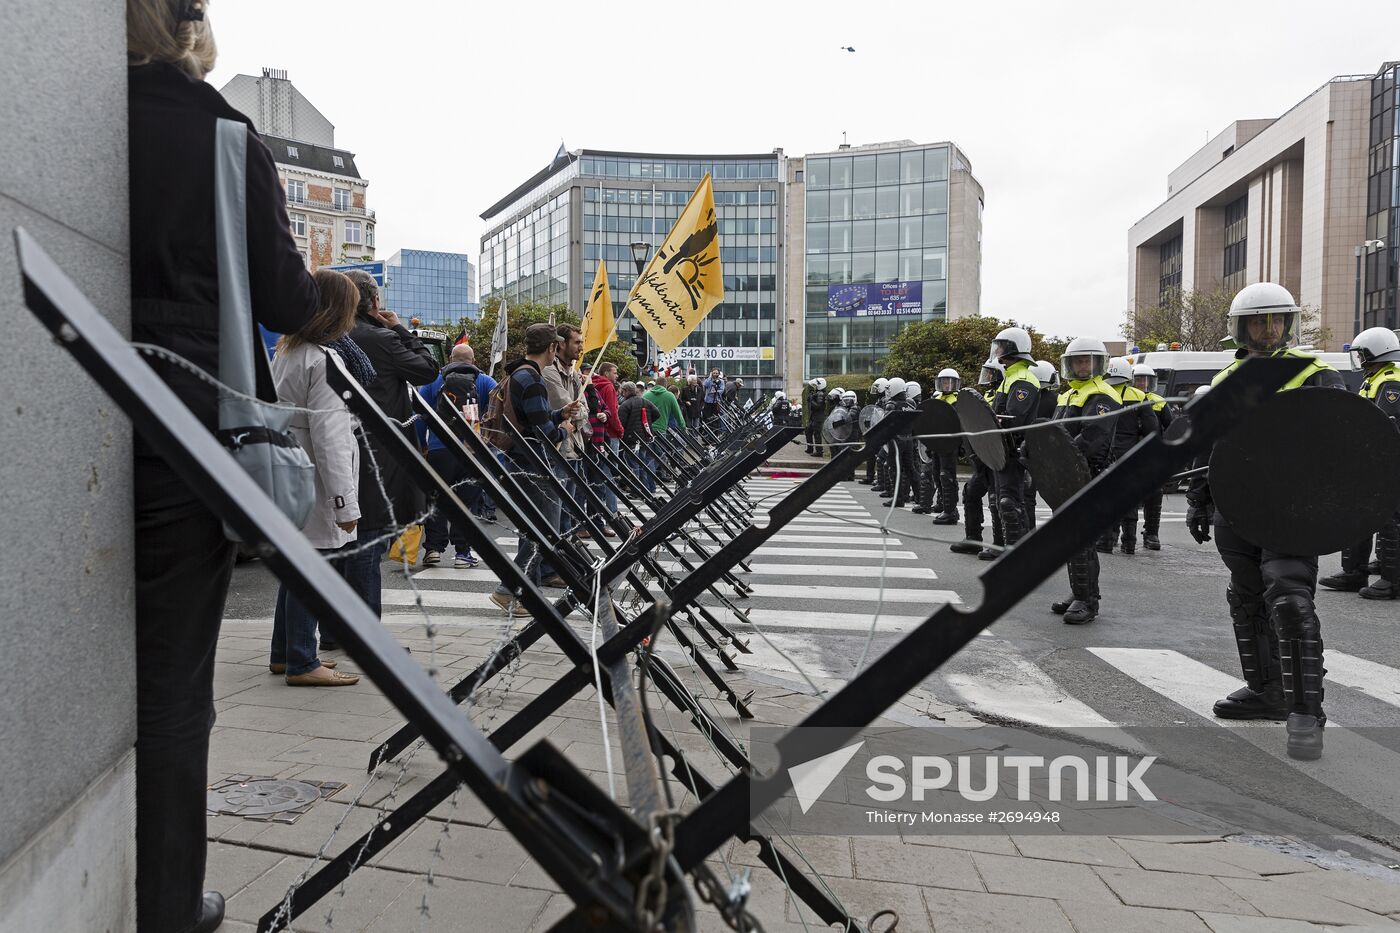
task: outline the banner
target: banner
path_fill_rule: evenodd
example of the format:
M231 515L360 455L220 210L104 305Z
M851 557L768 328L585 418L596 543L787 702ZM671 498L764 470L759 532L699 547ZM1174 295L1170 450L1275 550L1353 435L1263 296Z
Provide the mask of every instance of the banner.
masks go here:
M503 296L498 311L498 318L492 339L490 370L494 370L504 357L508 340L508 313L506 300Z
M771 360L775 358L775 347L703 347L687 346L677 348L673 353L662 354L659 359L663 365L696 361L709 361L740 360L744 361Z
M831 316L858 317L896 314L922 314L922 282L891 282L887 283L875 283L828 285L828 312Z
M583 338L583 354L604 347L610 340L616 327L614 317L605 262L600 260L588 303L581 326Z
M717 218L714 206L711 176L706 174L658 251L648 264L629 297L626 307L648 332L662 353L674 350L724 297Z

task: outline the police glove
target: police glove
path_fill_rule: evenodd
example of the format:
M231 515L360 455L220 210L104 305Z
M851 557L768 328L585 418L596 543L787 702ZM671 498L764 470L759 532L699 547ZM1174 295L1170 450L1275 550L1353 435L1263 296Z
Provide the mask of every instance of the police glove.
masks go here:
M1197 543L1205 543L1211 540L1210 530L1213 519L1214 509L1209 503L1187 505L1186 522L1188 530Z

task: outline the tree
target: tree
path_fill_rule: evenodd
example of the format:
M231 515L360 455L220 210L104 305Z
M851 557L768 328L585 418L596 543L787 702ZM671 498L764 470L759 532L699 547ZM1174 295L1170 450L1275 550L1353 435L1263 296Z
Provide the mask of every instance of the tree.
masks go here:
M884 360L884 375L917 380L928 394L934 391L936 374L945 367L957 369L965 386L976 385L982 365L988 357L992 339L1005 327L1024 326L1032 340L1033 358L1049 360L1057 366L1067 341L1041 335L1032 327L988 317L972 316L949 321L915 322L898 332Z
M1144 350L1151 350L1162 344L1178 343L1183 351L1218 351L1229 347L1221 341L1229 335L1228 314L1234 292L1218 288L1210 291L1171 289L1157 306L1126 312L1122 334L1130 343ZM1322 324L1320 314L1316 308L1304 305L1301 309L1298 343L1324 348L1331 340L1331 330Z
M507 302L507 346L504 363L524 356L524 331L532 324L546 322L580 324L580 317L563 304L549 305L530 302L521 303ZM459 321L460 329L466 332L469 342L477 354L477 362L484 370L489 365L492 352L491 342L496 326L500 303L499 297L492 297L482 303L480 316L476 320L464 318ZM621 378L636 380L639 367L633 357L631 342L614 339L604 351L603 361L617 364ZM596 350L590 352L586 358L591 364L596 356ZM500 372L491 374L501 379Z

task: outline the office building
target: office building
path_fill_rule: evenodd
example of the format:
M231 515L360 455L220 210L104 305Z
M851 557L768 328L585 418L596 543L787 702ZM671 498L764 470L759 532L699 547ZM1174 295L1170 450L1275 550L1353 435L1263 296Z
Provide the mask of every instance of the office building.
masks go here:
M561 151L552 162L481 214L488 226L481 240L480 287L482 301L500 295L512 302L564 303L581 314L600 259L605 260L621 339L644 343L645 331L622 311L637 274L631 244L645 243L650 254L660 244L706 172L712 175L719 229L726 296L684 343L677 358L701 371L717 365L728 375L745 377L746 386L773 389L782 385L784 298L784 217L786 208L782 150L752 155L675 155L587 150Z
M1166 200L1129 229L1129 309L1155 307L1174 289L1233 292L1253 282L1270 281L1285 285L1303 305L1316 309L1331 336L1327 350L1341 346L1361 327L1379 323L1395 327L1396 199L1396 63L1388 63L1375 74L1333 77L1278 118L1237 120L1169 174Z
M418 318L423 325L455 325L463 318L476 317L476 269L465 254L411 249L403 249L396 252L385 261L382 304L405 319Z
M297 90L283 70L264 68L261 76L236 75L220 91L228 102L253 120L254 126L272 152L287 198L290 230L304 259L312 270L339 263L374 260L376 214L365 205L368 183L358 172L354 154L335 146L334 126Z
M787 161L789 251L796 260L788 264L789 341L785 367L789 388L810 377L877 372L894 336L910 323L980 314L981 224L984 196L967 157L952 143L919 144L903 140L840 148Z

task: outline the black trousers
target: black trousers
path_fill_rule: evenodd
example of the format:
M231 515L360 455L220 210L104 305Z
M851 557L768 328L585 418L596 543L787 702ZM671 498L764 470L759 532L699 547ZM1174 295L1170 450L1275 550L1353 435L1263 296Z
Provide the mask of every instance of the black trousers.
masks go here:
M138 495L135 540L138 728L136 750L137 919L141 933L172 933L190 928L200 917L206 857L206 800L209 736L214 720L213 687L215 649L236 547L225 539L220 521L200 505L191 503L153 508Z
M1218 552L1231 575L1231 587L1247 602L1261 600L1271 613L1280 599L1290 596L1303 598L1310 606L1315 600L1319 558L1281 554L1261 548L1239 535L1218 514L1212 530Z
M824 440L822 430L822 417L818 415L810 418L805 427L805 438L807 447L816 451L815 455L819 457L823 455L823 446Z

